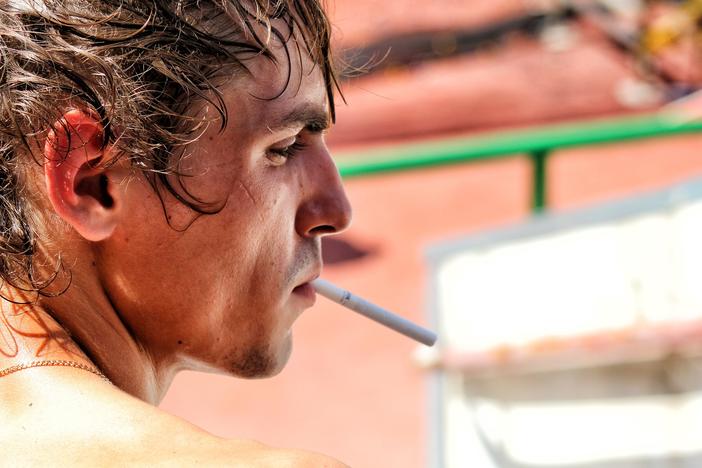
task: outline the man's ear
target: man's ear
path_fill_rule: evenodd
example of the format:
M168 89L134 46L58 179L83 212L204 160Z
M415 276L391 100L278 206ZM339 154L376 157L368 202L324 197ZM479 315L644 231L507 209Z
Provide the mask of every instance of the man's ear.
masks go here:
M47 137L44 149L44 172L48 197L56 213L69 224L84 238L91 241L100 241L109 238L117 224L118 205L116 185L108 168L103 167L99 164L107 149L103 145L103 132L101 123L92 115L79 110L71 110L65 114L54 124Z

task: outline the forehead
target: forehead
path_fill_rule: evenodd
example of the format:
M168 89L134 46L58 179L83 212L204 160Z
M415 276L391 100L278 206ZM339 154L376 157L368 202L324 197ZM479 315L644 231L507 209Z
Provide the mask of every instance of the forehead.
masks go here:
M326 85L320 67L315 64L307 52L303 43L293 36L285 43L273 40L270 48L273 56L269 58L262 55L253 58L245 63L249 72L232 80L221 89L227 103L232 102L233 107L228 109L231 115L246 109L247 118L258 127L274 129L284 126L286 122L293 124L298 121L309 120L323 120L324 127L329 126L330 112ZM242 105L245 109L236 109Z

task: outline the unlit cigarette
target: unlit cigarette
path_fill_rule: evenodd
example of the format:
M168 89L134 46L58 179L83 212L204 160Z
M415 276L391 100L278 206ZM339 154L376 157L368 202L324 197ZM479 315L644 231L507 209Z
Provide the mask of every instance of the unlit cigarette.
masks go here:
M323 279L316 279L311 283L317 293L347 308L367 317L423 344L431 346L437 341L437 335L433 332L422 327L404 318L384 309L333 284Z

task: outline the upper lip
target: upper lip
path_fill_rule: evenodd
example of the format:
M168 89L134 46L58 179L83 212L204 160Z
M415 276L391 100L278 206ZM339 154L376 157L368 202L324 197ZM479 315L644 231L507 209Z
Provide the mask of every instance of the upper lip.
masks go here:
M295 288L299 287L305 284L307 284L313 281L319 277L321 273L318 269L316 272L309 276L308 276L306 280L296 285Z

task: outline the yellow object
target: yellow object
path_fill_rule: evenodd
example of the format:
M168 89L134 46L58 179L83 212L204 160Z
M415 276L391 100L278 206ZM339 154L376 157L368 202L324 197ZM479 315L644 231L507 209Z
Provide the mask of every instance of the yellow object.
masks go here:
M645 50L650 53L655 54L663 49L676 42L684 35L692 33L698 36L696 32L699 23L702 18L702 0L687 0L684 4L669 13L664 15L654 22L644 33L642 40L642 45Z

